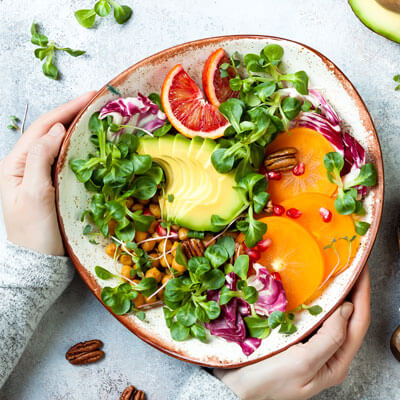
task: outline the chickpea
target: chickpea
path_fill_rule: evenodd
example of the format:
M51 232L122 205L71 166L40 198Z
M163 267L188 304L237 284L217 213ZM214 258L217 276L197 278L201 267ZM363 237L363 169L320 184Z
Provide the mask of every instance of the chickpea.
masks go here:
M153 278L158 282L160 282L163 276L163 273L156 268L154 268L154 267L146 271L145 276L147 278Z
M147 297L145 297L145 303L150 304L154 303L156 300L156 296L151 297L150 299Z
M175 257L177 247L179 246L180 242L176 241L174 241L172 247L171 246L172 253Z
M188 239L188 234L189 230L187 228L181 227L178 231L179 240L183 241L187 239Z
M161 253L165 252L164 251L164 247L165 245L165 250L166 252L170 250L172 246L172 242L170 240L166 239L162 240L164 241L159 242L158 247L158 251Z
M155 204L150 204L149 207L149 209L153 216L157 219L159 219L161 216L161 209L159 205Z
M148 253L154 249L156 242L157 241L149 241L141 244L141 248Z
M239 233L240 232L228 232L224 235L232 237L235 241L237 237L238 237Z
M134 201L133 198L130 197L126 199L126 206L128 209L132 209L130 208L134 205Z
M124 254L119 257L119 262L125 265L131 265L129 266L133 265L133 262L131 256L126 254Z
M132 268L131 265L123 265L121 271L121 275L122 275L126 278L131 280L131 272Z
M160 264L160 259L153 259L153 260L150 258L157 258L160 256L156 253L153 253L149 254L149 256L151 261L152 267L158 267Z
M165 274L162 279L161 283L163 284L161 285L165 285L168 281L172 279L172 276L169 274Z
M144 206L141 204L137 204L139 203L135 204L131 207L131 211L134 211L132 212L142 210L144 209Z
M144 200L138 199L138 202L143 205L147 205L150 201L150 199L146 200Z
M204 244L208 243L214 236L212 234L208 233L205 236L204 240L203 241ZM209 242L209 246L211 246L215 244L215 240L213 240L210 244Z
M176 231L178 231L180 228L180 226L175 224L171 226L172 229Z
M114 243L112 243L108 245L105 249L106 254L110 257L113 258L114 258L116 250L116 244Z
M135 300L134 298L134 303L135 307L138 307L144 304L145 304L145 298L143 294L139 293L138 294L136 298Z
M146 232L144 232L136 231L135 236L135 240L136 242L140 242L144 240L148 237L148 233Z
M181 273L185 272L187 268L186 267L186 266L178 264L176 261L176 260L174 257L172 264L172 268L178 272Z
M173 261L173 256L171 254L167 254L164 258L164 256L160 259L160 263L162 267L167 268L169 263L170 267ZM166 258L168 262L168 265L165 259Z
M148 230L148 233L151 234L155 233L155 230L158 224L158 223L155 219L151 224Z

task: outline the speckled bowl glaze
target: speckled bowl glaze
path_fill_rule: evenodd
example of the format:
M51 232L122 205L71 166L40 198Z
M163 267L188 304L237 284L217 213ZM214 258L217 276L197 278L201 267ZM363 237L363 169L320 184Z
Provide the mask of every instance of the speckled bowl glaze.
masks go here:
M284 350L308 336L340 305L354 284L369 256L377 233L382 213L384 178L380 144L371 118L361 98L351 83L333 63L316 51L300 43L274 37L246 35L209 38L179 45L156 54L134 65L109 82L120 91L123 96L135 96L139 92L146 94L159 92L167 72L177 63L181 63L191 76L200 84L202 68L207 57L217 48L222 47L229 53L237 51L243 54L249 52L258 53L267 43L279 43L285 50L283 69L290 71L305 70L310 78L310 87L320 90L336 110L351 132L367 150L368 159L376 165L378 173L378 184L369 193L366 200L366 220L372 224L367 234L363 237L360 249L350 267L335 279L315 302L323 307L323 313L316 317L304 312L297 314L296 319L298 330L294 335L286 336L273 332L252 355L246 357L237 344L212 336L206 344L194 339L182 342L173 341L164 321L162 307L148 311L145 323L132 316L115 316L119 321L140 338L161 351L180 359L205 366L229 368L247 365L264 359ZM112 260L106 256L103 245L93 246L82 233L83 224L80 220L81 213L87 207L90 196L77 180L69 167L69 161L74 158L85 158L92 146L89 140L88 123L90 115L115 97L104 86L74 120L64 141L56 167L55 176L59 222L67 250L81 277L99 300L102 287L118 284L117 282L101 281L94 275L94 266L99 265L112 268Z

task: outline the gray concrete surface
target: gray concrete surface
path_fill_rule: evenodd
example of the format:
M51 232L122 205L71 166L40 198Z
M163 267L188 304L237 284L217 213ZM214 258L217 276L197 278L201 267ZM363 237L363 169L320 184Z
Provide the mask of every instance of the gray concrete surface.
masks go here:
M358 21L345 0L246 0L204 0L200 1L178 0L123 0L134 7L134 18L125 26L118 26L111 17L98 21L96 29L86 30L75 22L72 11L94 5L92 0L0 0L0 57L1 79L0 91L2 103L0 109L0 159L12 148L19 134L6 130L9 114L22 116L26 102L30 104L28 124L45 111L87 90L99 88L119 72L148 55L176 44L209 36L239 33L270 34L300 41L318 49L336 63L353 82L365 101L375 122L383 149L386 177L385 209L381 229L370 260L372 285L372 323L366 339L351 368L348 379L339 387L333 388L319 395L317 399L400 399L400 366L391 355L388 345L391 332L399 324L400 286L399 259L395 232L399 214L400 92L394 92L393 74L400 73L400 46L372 33ZM45 316L16 369L0 393L1 400L72 400L117 399L121 389L130 382L144 389L151 400L174 399L178 388L190 370L182 363L162 354L143 343L123 327L107 313L77 276L72 284ZM40 22L42 31L61 45L88 50L88 54L77 59L64 54L56 57L63 78L57 83L42 76L40 62L33 57L34 46L30 42L29 28L33 20ZM71 343L95 337L105 341L107 357L101 362L88 368L75 368L64 361L64 353Z

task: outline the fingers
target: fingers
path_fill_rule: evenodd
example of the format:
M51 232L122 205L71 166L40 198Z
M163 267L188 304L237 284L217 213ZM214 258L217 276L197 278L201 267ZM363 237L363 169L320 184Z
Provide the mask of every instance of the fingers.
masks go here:
M51 173L51 167L58 153L66 131L64 127L61 123L56 123L48 132L48 133L33 142L27 156L23 180L22 183L24 189L31 193L34 193L44 188L52 186Z
M358 351L367 332L370 321L370 290L369 269L367 265L361 274L352 292L351 296L354 306L354 312L350 320L348 328L348 332L346 340L341 348L338 352L336 358L343 364L349 365Z
M346 338L348 321L353 311L353 305L347 301L333 313L324 323L317 333L307 343L296 345L294 351L298 351L298 357L302 358L306 364L305 370L308 377L313 377L323 366L338 350L343 344Z
M85 94L39 117L20 138L14 148L5 159L6 160L3 164L2 172L6 177L11 178L17 185L21 182L25 169L26 156L33 142L37 139L46 134L53 125L58 122L64 124L68 124L75 116L93 96L96 92L92 91Z

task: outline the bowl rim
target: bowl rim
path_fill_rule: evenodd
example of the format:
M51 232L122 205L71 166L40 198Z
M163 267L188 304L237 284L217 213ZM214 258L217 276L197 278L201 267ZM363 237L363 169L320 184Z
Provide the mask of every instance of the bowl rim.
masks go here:
M226 369L242 367L259 362L275 355L302 341L319 328L323 323L343 302L356 282L367 262L376 239L382 217L384 197L384 171L381 145L371 116L364 102L355 87L342 71L331 61L325 56L311 47L290 39L266 35L242 34L238 35L224 35L195 40L176 45L149 56L134 64L119 74L101 88L78 114L71 123L62 144L54 170L54 183L56 191L56 206L59 225L66 250L80 276L95 296L110 313L129 330L142 340L162 352L180 360L207 367L227 368ZM371 233L371 239L366 246L356 269L344 289L343 294L325 316L319 320L295 340L284 346L254 359L237 363L225 364L218 363L214 358L208 362L201 361L164 347L162 342L154 339L149 334L139 330L134 326L127 316L116 315L100 300L100 286L92 275L81 263L69 243L60 211L59 190L60 181L59 176L63 169L71 137L76 125L92 103L108 91L108 85L115 86L125 81L133 71L158 59L174 55L177 51L192 47L201 47L211 44L218 44L222 42L232 41L241 39L266 40L274 40L296 44L308 50L318 56L333 73L343 86L347 93L354 100L359 111L364 117L362 121L364 127L368 127L367 131L372 132L377 145L374 151L375 160L378 176L378 182L374 190L376 194L375 203L376 215L370 226Z

